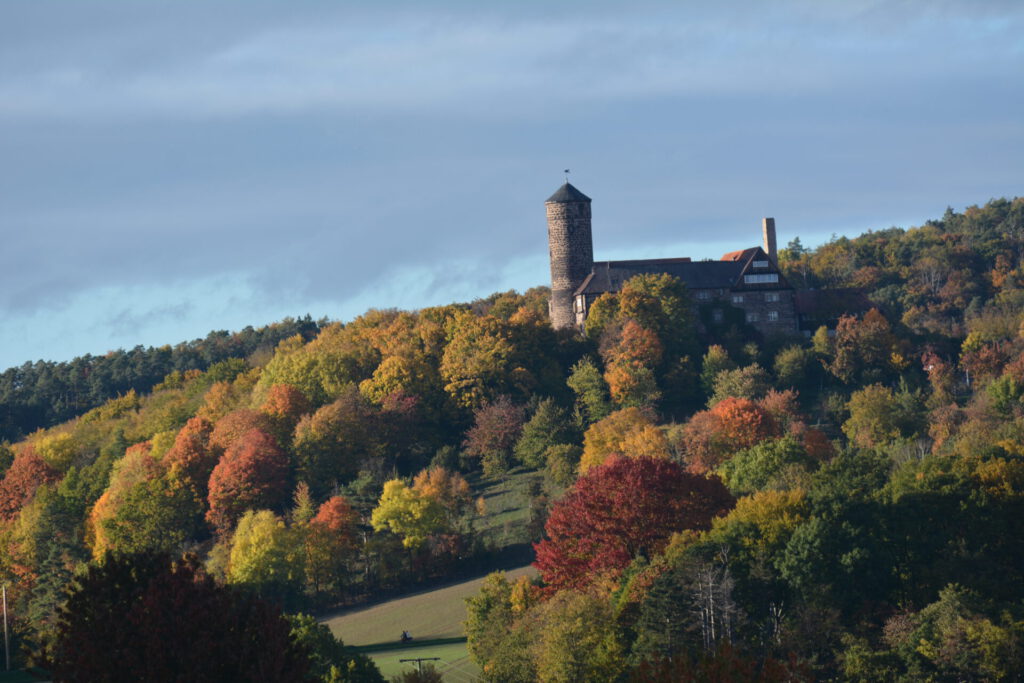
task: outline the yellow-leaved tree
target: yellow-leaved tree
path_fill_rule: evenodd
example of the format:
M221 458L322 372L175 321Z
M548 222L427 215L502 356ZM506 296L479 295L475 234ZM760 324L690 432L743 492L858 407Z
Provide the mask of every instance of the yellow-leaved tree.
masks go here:
M371 524L375 531L388 530L401 537L403 546L412 549L420 547L431 535L445 531L449 527L445 509L435 497L421 493L398 479L385 482L378 506L372 511Z
M305 582L304 565L298 535L288 528L282 519L269 510L249 511L242 516L232 537L227 579L229 583L243 585L268 597L276 597L284 602L299 591Z
M663 431L658 428L646 412L636 407L630 407L615 412L591 426L584 435L584 450L579 465L579 473L582 474L591 468L603 464L612 453L631 457L669 458L670 453L669 443Z

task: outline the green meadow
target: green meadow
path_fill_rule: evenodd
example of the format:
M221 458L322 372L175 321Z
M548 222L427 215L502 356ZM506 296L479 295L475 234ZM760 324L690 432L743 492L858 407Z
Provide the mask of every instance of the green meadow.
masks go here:
M479 669L469 658L465 643L463 624L465 617L465 599L478 593L484 577L473 579L434 590L413 594L361 609L327 617L324 621L345 644L355 647L373 658L385 676L389 677L416 664L399 662L403 659L438 657L438 661L431 662L451 681L472 681L479 675ZM531 567L522 567L507 572L511 578L535 572ZM407 631L414 637L412 642L403 644L400 639L402 631Z

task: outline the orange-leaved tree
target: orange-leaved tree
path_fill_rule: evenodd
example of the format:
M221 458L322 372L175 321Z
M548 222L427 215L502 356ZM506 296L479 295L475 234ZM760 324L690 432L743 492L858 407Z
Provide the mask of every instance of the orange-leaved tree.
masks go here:
M744 398L728 397L717 403L710 409L695 414L683 429L683 441L689 471L702 473L715 469L735 452L754 445L767 438L782 434L779 425L767 410L757 402Z
M447 512L450 520L454 522L470 504L472 497L468 482L457 472L453 472L437 465L423 470L414 477L413 488L420 495L432 497L439 502Z
M210 476L221 453L210 446L210 437L213 427L209 421L201 417L190 418L178 433L172 446L162 458L168 470L192 486L199 501L205 501L208 493L207 488Z
M241 409L229 413L217 421L209 438L209 444L221 454L244 436L254 429L262 431L268 434L273 434L273 423L267 414L252 409Z
M654 404L660 396L655 377L655 371L661 363L663 354L663 345L655 333L631 319L624 323L617 344L606 353L606 371L604 377L609 387L612 399L620 406L642 406Z
M299 527L303 532L301 536L306 564L306 576L316 594L329 585L340 587L346 566L352 559L356 545L359 517L346 498L339 496L333 496L323 503L314 517L303 527Z
M302 392L293 386L285 384L275 384L268 391L259 408L260 412L268 416L271 422L274 436L278 438L279 443L286 446L290 440L296 425L300 418L311 411L310 402Z

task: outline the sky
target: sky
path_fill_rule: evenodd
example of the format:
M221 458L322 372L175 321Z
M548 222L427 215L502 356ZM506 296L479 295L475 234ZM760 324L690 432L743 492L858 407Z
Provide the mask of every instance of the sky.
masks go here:
M709 257L759 243L761 217L775 216L781 245L798 236L805 245L892 226L910 227L991 198L1024 196L1024 3L979 0L591 2L442 0L431 2L123 2L4 0L0 10L0 369L40 359L59 361L120 348L169 344L295 316L349 320L370 308L416 308L549 283L544 200L568 177L592 199L595 258Z

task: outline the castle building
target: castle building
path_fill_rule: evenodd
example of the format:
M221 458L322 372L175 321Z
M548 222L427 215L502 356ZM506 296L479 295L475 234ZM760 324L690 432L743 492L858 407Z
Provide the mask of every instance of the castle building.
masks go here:
M626 281L639 274L669 274L684 282L691 292L702 326L714 327L742 320L766 336L787 336L798 334L798 321L794 291L778 268L774 218L764 218L762 226L763 245L727 253L718 260L694 261L687 257L659 259L594 262L591 222L591 199L567 182L545 201L547 217L552 286L550 317L554 328L582 328L593 302L605 292L619 292Z

